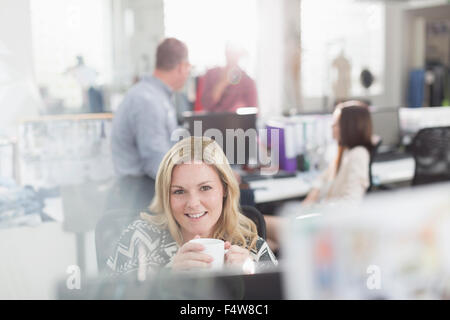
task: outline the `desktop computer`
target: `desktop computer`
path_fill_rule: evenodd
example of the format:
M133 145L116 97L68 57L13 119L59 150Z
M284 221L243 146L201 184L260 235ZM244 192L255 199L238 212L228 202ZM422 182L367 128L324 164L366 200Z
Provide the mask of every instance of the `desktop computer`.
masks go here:
M382 142L379 148L380 153L396 150L401 144L401 134L399 116L399 112L398 108L384 108L370 107L370 111L372 120L373 129L373 133L381 138Z
M264 137L259 137L257 129L257 114L255 108L241 108L235 112L185 112L183 115L183 127L189 131L191 136L207 136L213 138L222 148L230 164L240 175L243 181L247 183L257 180L261 180L275 178L282 178L295 177L297 173L277 169L271 170L270 168L263 175L261 168L266 168L267 165L260 159L262 148L267 147L259 143L259 139ZM271 164L277 162L270 159ZM267 151L262 154L268 154Z
M252 164L257 161L258 135L256 125L257 116L256 111L252 112L237 113L231 112L216 112L212 113L204 112L185 112L183 115L183 127L189 131L191 136L207 136L213 138L221 146L231 165L241 165Z
M372 117L373 134L381 138L381 144L378 148L374 160L376 162L395 160L403 159L411 156L403 150L402 139L402 133L400 125L399 112L399 108L395 107L382 108L376 107L370 107L371 119Z

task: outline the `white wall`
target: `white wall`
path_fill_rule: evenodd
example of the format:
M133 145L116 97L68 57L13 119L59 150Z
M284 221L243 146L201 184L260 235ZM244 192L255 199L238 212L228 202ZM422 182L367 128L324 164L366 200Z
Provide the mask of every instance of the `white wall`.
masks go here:
M300 67L294 60L300 58L300 0L258 0L259 16L259 32L258 55L256 78L258 93L260 116L265 117L278 116L284 113L294 112L299 105L300 95L300 85L299 81Z
M261 116L265 116L280 115L283 109L284 65L284 48L283 44L284 34L284 15L282 1L276 0L261 0L259 3L259 44L256 80L258 91L259 107Z
M0 135L12 136L16 134L16 125L21 118L33 116L38 113L38 109L42 106L34 79L33 75L31 29L30 24L30 13L29 0L0 0Z
M377 106L384 107L402 106L402 102L406 94L402 88L402 46L403 42L402 27L403 20L402 19L403 5L400 3L391 3L387 2L385 10L385 59L384 84L384 94L372 97L372 104Z
M283 89L284 95L284 105L283 114L296 113L299 109L301 99L301 43L300 20L301 0L285 0L283 8L283 26L284 38L283 42L284 48L284 69L283 69L285 85Z

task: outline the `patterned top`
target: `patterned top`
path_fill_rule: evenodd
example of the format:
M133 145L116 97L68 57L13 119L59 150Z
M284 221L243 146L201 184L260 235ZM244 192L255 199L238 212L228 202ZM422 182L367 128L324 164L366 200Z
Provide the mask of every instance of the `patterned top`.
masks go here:
M173 258L176 254L179 248L178 244L175 242L168 229L162 229L144 220L138 219L128 226L122 234L114 254L108 258L107 264L112 270L114 274L118 275L136 271L143 265L150 269L152 268L169 267L171 266ZM256 267L260 269L276 266L278 262L265 241L259 237L256 243L256 250L251 249L250 253L253 260L257 262Z

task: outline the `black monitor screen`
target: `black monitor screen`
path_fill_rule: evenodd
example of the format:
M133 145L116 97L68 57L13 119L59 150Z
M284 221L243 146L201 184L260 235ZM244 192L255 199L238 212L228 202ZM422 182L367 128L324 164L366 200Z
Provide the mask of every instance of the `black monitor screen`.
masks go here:
M207 113L194 113L190 112L184 114L184 126L192 136L208 136L214 139L223 149L231 165L232 164L249 164L249 159L256 159L257 146L256 113L249 113L243 114L227 112ZM227 148L227 146L234 146L234 149Z

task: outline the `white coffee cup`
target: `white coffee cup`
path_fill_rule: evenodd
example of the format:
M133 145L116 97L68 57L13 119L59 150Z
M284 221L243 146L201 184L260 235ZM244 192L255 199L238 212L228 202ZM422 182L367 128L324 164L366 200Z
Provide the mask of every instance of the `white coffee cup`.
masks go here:
M190 242L202 244L204 247L203 253L209 255L214 259L211 263L211 270L219 270L223 268L224 262L224 255L229 250L225 250L225 242L219 239L207 238L199 238L190 240Z

